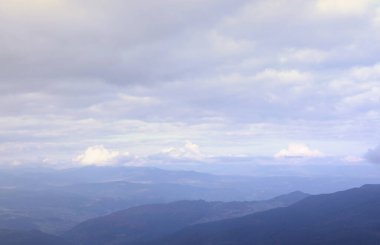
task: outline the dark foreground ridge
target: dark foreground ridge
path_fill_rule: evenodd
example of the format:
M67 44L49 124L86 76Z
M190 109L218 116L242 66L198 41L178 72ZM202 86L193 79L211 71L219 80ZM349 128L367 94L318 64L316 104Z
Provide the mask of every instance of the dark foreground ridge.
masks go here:
M286 245L302 244L319 245L371 245L380 244L380 185L365 185L360 188L356 188L331 194L317 195L308 197L288 207L275 209L238 218L191 226L151 244L170 245L188 245L192 244L203 245L215 244L222 245L233 244L246 245L250 244L269 245L279 244Z

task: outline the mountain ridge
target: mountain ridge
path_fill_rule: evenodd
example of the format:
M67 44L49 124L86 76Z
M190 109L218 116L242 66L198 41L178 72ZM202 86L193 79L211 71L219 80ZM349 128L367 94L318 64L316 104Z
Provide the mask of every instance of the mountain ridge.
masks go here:
M330 194L312 195L288 207L279 208L242 217L196 225L188 227L159 241L155 241L154 244L167 245L177 245L197 244L201 245L212 244L239 244L243 245L254 244L266 245L273 244L289 245L294 244L325 244L334 245L343 244L347 245L362 244L379 244L380 238L380 185L364 185L364 186Z
M84 244L136 244L157 238L176 231L189 225L237 217L278 207L287 206L304 198L309 195L301 192L294 192L265 201L239 202L207 202L202 200L190 201L181 201L164 204L152 204L135 207L120 211L101 217L89 220L82 223L65 233L65 238Z

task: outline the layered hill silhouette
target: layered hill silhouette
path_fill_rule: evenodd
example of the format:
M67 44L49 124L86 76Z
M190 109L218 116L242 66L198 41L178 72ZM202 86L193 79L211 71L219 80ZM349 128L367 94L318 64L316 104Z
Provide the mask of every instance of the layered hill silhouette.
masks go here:
M265 201L250 202L245 200L264 200L283 193L299 190L314 194L346 189L364 182L362 179L341 179L294 177L262 177L221 176L185 171L172 171L149 168L116 168L87 167L74 169L56 170L48 169L44 171L11 169L0 171L0 230L0 244L9 244L13 241L30 244L44 244L43 240L35 241L39 239L56 240L53 244L58 244L68 238L75 244L195 244L317 244L380 244L380 185L370 185L331 194L309 196L298 202L302 198L294 199L297 193ZM46 233L62 236L64 240L57 236L51 236ZM371 183L379 183L376 179Z
M0 244L57 244L94 245L109 244L116 245L120 244L131 245L188 245L193 244L206 245L246 245L250 244L265 245L288 245L292 244L313 245L375 245L380 244L380 185L366 185L361 187L335 193L309 196L300 192L296 192L266 201L254 202L225 202L183 201L164 204L157 204L145 205L127 209L81 223L60 237L50 235L37 231L22 231L0 230Z
M300 192L295 192L266 201L250 202L216 202L194 201L184 201L162 204L147 205L136 207L121 211L102 217L87 221L77 226L65 234L65 237L80 244L139 244L156 239L175 232L185 227L190 225L242 216L257 212L290 205L308 196L307 194Z
M86 220L109 214L116 211L147 204L173 202L183 200L196 200L232 202L237 201L266 200L282 194L298 190L308 193L315 194L347 189L368 182L377 183L378 179L305 177L285 176L262 177L256 176L235 176L217 175L188 171L177 171L143 167L116 167L86 167L66 169L34 168L0 168L0 229L25 230L35 229L51 234L61 234L78 224Z
M178 232L151 244L180 245L194 244L201 245L216 244L220 245L235 244L244 245L248 244L269 245L281 244L286 245L302 244L307 245L352 245L371 245L380 244L380 185L366 185L362 187L329 194L310 196L288 207L275 209L238 218L190 226Z

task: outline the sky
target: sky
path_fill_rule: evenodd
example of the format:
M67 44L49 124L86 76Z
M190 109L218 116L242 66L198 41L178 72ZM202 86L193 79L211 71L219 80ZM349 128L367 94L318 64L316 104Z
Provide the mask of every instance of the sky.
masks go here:
M56 166L73 165L145 165L156 166L170 162L188 164L195 162L200 164L237 162L294 164L294 160L323 165L326 160L339 164L380 164L380 1L373 0L141 0L0 0L0 165L44 164Z

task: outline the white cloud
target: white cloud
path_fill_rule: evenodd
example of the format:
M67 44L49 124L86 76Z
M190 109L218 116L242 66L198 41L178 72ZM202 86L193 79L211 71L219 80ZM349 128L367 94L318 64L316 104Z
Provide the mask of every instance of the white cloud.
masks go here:
M275 158L308 158L323 157L324 155L321 151L312 149L310 149L307 145L303 144L299 144L291 143L293 144L289 144L287 149L283 149L274 155Z
M74 161L79 163L82 165L90 165L101 166L116 165L120 163L123 158L131 156L128 152L122 153L118 151L110 150L106 149L103 145L96 145L94 146L88 147L85 151L74 158Z
M168 148L162 151L161 154L170 158L176 159L193 160L201 160L205 159L206 155L202 153L199 146L189 141L187 141L183 147L174 147Z
M304 72L296 70L280 70L270 69L266 69L263 71L258 73L255 77L255 79L260 80L269 81L273 81L279 84L285 84L304 83L310 81L311 77L311 74Z
M380 79L380 63L378 63L371 66L366 66L356 67L351 70L351 74L352 78L359 80L365 81L372 80Z
M224 36L217 32L213 31L209 33L209 40L211 43L212 48L218 53L224 55L232 55L250 51L253 47L255 45L251 42L244 40L236 40L233 38L226 36Z
M376 28L378 28L380 24L380 7L377 7L375 11L375 15L373 19L373 24L374 24Z
M290 50L286 50L286 52L280 56L280 62L285 63L297 62L298 63L319 63L323 61L328 57L328 53L324 51L313 49L288 49Z
M343 103L338 105L338 106L342 106L340 108L352 109L359 108L377 106L380 104L380 87L375 87L371 88L367 91L353 95L354 96L349 96L343 99L341 103Z
M359 163L364 161L364 159L363 158L358 156L349 155L347 156L342 159L344 162L353 163Z
M344 15L348 15L348 16L364 14L367 11L369 6L370 6L371 0L318 0L316 4L317 9L320 13L335 16Z

